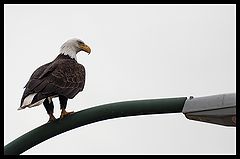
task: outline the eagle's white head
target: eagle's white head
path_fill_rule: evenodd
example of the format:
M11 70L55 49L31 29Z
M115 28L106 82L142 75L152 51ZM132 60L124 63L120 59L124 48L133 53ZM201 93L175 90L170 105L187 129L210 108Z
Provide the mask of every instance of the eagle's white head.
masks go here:
M68 55L70 57L76 60L77 60L76 54L81 51L84 51L88 53L89 55L91 51L90 47L85 44L82 40L76 38L72 38L74 39L71 39L67 41L61 46L60 50L60 54Z

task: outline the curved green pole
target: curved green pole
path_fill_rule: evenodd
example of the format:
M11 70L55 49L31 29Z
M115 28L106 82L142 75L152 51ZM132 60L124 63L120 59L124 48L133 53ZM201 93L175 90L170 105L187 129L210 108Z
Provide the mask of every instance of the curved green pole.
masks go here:
M34 146L48 139L57 135L65 132L72 129L92 123L108 119L116 118L121 117L152 114L171 113L175 113L182 112L183 107L185 102L187 98L185 97L181 97L179 98L152 99L146 100L141 100L121 102L108 104L103 105L94 107L77 112L70 116L66 117L63 119L58 119L54 122L45 124L21 136L8 144L4 148L4 155L18 155L29 149Z

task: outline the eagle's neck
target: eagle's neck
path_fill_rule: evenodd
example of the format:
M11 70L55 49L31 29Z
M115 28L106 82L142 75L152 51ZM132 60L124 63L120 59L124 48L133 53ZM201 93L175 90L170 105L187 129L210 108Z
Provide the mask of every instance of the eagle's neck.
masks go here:
M77 62L76 60L72 58L68 55L65 55L61 53L55 58L55 60L64 59L69 59L73 60Z
M71 58L77 61L77 55L76 57L77 51L78 50L76 50L72 47L63 46L62 48L61 46L60 53L60 54L67 55Z

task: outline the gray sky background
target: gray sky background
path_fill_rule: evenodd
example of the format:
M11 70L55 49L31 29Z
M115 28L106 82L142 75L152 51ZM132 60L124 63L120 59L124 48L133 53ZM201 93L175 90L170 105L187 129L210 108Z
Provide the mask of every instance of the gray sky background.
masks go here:
M60 46L67 40L74 37L79 38L91 47L93 53L89 55L81 53L77 55L78 61L86 67L86 82L84 91L68 102L67 110L77 111L106 103L140 99L156 99L154 98L201 96L236 92L236 5L227 5L4 5L4 145L25 133L47 122L48 116L43 105L29 109L17 111L25 85L33 71L41 65L51 61L58 55ZM236 154L236 128L211 124L188 120L183 114L164 114L121 118L102 121L72 130L54 137L34 147L22 154ZM58 99L54 99L55 105L55 116L60 117L60 111Z

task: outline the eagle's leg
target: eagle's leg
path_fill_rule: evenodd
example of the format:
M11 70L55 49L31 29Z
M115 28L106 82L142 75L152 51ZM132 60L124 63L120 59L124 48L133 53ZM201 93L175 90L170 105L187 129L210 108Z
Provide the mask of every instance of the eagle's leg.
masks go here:
M59 95L60 107L61 111L62 109L61 113L60 118L64 118L66 116L70 115L74 113L73 111L69 112L66 111L67 102L68 98L64 97L66 96Z
M53 111L54 107L53 103L51 99L46 98L43 103L44 106L49 116L49 118L48 122L52 122L52 121L56 120L56 119L53 114Z

